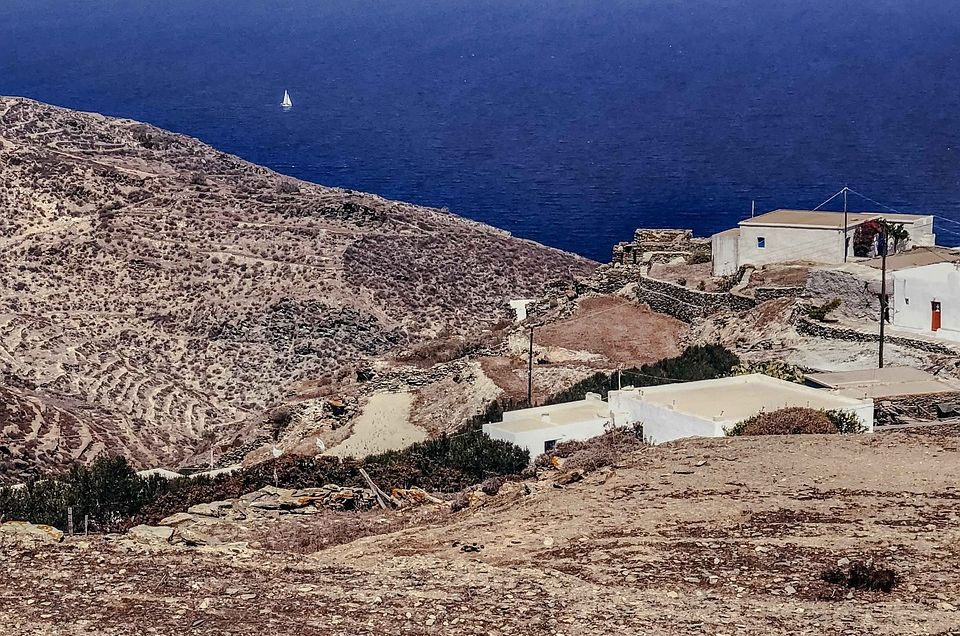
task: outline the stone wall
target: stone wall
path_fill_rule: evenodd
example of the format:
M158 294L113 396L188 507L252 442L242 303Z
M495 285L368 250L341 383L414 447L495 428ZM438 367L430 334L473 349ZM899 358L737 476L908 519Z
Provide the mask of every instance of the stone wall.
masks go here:
M754 290L754 299L757 304L761 304L770 300L787 297L796 298L801 297L807 290L803 287L759 287Z
M896 423L905 417L922 420L938 420L937 404L945 404L960 405L960 392L898 396L877 399L877 419L884 423Z
M832 325L815 321L807 318L799 317L796 323L796 330L801 334L828 339L834 339L855 342L879 342L879 334L862 332L854 329ZM957 355L958 351L948 346L922 340L895 336L885 336L885 343L937 354L950 355Z
M754 308L755 303L752 299L730 293L703 292L687 288L676 284L647 277L639 276L635 292L638 301L646 303L655 311L668 314L686 322L691 322L696 319L706 317L723 310L739 312Z
M634 232L633 242L621 242L614 246L612 263L619 265L639 265L654 262L667 262L679 258L702 261L705 257L708 261L711 255L711 244L709 239L694 238L692 230L639 228Z
M879 298L879 271L876 276L876 281L869 280L844 270L814 268L809 271L806 289L812 297L821 299L825 302L838 297L842 303L834 312L835 314L853 319L877 321L880 309ZM893 295L893 286L891 282L888 286L888 294Z

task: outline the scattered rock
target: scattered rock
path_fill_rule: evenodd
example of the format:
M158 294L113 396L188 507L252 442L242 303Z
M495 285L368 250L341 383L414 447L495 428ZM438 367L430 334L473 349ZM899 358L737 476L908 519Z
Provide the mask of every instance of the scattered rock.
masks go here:
M187 512L192 515L206 516L211 517L220 517L224 516L224 511L233 507L229 501L212 501L214 502L197 504L188 508Z
M173 537L174 531L173 527L163 526L153 526L141 524L133 527L128 530L127 535L135 540L146 543L169 543Z
M194 516L185 512L179 512L164 518L157 525L175 527L185 523L197 521Z
M572 471L564 473L557 477L556 482L561 485L567 485L581 481L585 475L584 471L581 469L576 469Z
M190 546L211 545L219 545L221 541L196 529L195 527L185 527L181 526L176 528L172 541L182 543Z
M0 524L0 536L13 538L15 540L20 542L37 543L60 543L63 539L63 532L49 525L35 524L23 521L11 521Z

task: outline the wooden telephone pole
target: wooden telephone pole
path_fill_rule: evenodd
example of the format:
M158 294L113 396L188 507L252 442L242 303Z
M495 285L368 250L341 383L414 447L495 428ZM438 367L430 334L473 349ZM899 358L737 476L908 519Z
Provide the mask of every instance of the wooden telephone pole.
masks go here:
M532 398L532 381L533 359L533 350L534 328L531 324L529 334L528 368L528 378L527 403L528 407L533 407Z
M848 230L848 189L845 185L842 191L843 195L844 207L843 211L844 217L844 233L843 238L844 250L843 261L845 264L848 260L849 247Z
M883 368L884 364L884 348L885 324L887 317L886 270L886 264L888 248L888 241L886 221L881 219L881 240L879 245L881 252L881 281L880 304L880 318L878 359L879 368Z

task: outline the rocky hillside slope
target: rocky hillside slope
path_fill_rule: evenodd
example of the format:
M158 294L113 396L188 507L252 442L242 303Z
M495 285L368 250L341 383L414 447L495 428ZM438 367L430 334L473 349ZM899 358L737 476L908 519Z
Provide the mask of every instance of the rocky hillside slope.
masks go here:
M0 371L13 385L29 388L24 408L8 407L0 444L42 466L85 459L106 446L144 464L172 463L189 454L201 439L219 437L230 425L279 402L302 382L327 382L358 364L438 334L476 333L508 316L506 300L538 293L543 283L589 273L592 263L448 213L290 179L190 139L140 123L71 111L17 98L0 98L0 327Z

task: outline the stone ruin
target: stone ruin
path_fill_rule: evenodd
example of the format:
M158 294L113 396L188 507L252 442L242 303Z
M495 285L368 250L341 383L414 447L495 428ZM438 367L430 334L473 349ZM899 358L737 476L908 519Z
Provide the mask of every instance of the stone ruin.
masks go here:
M617 265L637 265L648 266L653 263L668 263L682 259L688 263L709 262L711 258L711 242L709 238L694 238L692 230L675 229L637 228L632 242L621 242L614 246L612 264Z

